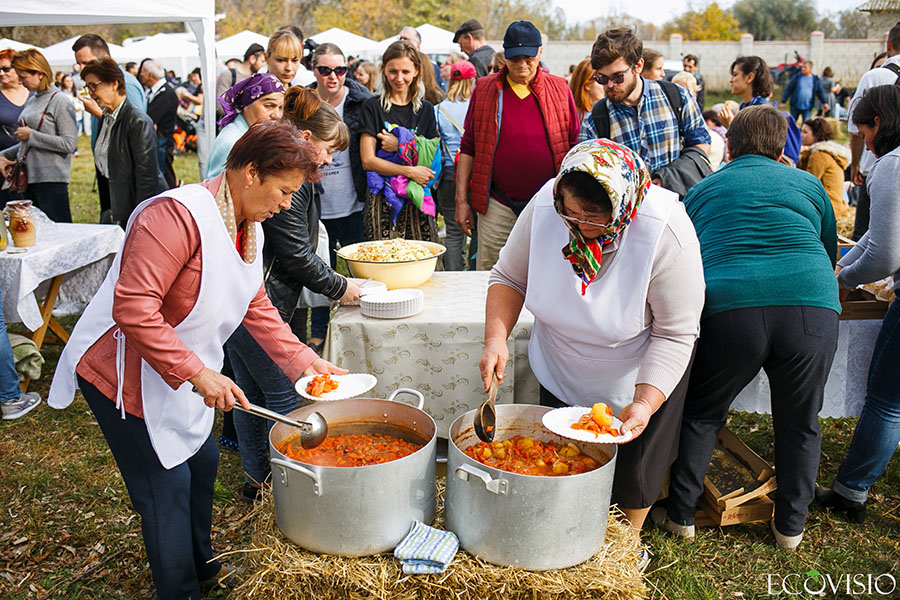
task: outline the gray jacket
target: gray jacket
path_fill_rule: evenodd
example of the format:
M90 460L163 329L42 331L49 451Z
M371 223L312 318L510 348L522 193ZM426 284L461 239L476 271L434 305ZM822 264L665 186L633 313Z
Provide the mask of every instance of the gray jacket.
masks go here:
M11 160L21 157L27 149L26 164L29 184L53 182L69 182L71 158L77 147L75 113L73 105L59 89L52 87L46 91L38 92L29 99L23 108L20 118L32 130L29 139L4 150L1 156ZM38 127L44 110L50 103L39 131Z

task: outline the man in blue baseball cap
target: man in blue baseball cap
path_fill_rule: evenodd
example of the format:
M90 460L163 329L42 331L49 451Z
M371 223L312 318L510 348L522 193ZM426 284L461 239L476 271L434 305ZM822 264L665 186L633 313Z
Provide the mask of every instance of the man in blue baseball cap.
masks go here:
M503 44L507 64L499 71L478 79L465 120L456 177L456 219L467 235L475 224L473 211L477 214L478 247L476 261L478 270L491 270L518 217L534 194L550 179L555 177L563 158L576 141L580 126L573 97L565 79L543 72L540 68L542 38L537 28L528 21L518 21L508 25Z

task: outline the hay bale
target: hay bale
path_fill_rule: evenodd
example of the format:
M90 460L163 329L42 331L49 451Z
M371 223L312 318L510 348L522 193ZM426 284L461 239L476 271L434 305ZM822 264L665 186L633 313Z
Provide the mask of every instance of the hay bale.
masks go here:
M610 600L635 600L647 597L648 591L642 574L637 566L638 543L620 513L609 515L605 545L598 554L585 563L567 569L537 572L491 565L460 550L444 574L404 576L399 562L390 553L369 557L352 558L317 554L304 550L286 538L276 526L271 490L267 487L249 518L253 524L250 548L230 554L243 554L244 581L228 598L301 600L416 600L423 598L438 600L482 599L487 600L558 600L574 598L586 598ZM443 478L438 479L438 507L434 526L443 527Z
M848 207L848 209L842 217L837 220L837 234L851 239L852 236L856 211L856 207Z

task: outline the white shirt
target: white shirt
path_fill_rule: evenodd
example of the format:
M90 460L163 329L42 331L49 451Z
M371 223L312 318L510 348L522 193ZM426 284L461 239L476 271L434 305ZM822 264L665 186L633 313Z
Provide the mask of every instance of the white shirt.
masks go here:
M160 78L157 82L153 84L148 92L148 104L152 101L162 88L168 81L164 78Z
M334 151L331 164L323 166L322 170L321 219L334 219L348 216L362 209L362 204L358 202L351 169L349 149L341 151ZM344 94L340 103L335 109L343 121L345 104L349 93L344 87Z
M898 75L884 66L888 64L895 64L900 65L900 53L888 58L882 66L868 71L861 78L851 101L847 128L849 133L858 135L858 129L853 121L853 110L857 102L866 90L877 86L893 84L897 81ZM864 147L859 166L860 173L864 176L868 174L876 158L874 154Z
M297 85L305 87L316 81L313 73L302 65L298 65L298 70L291 82L291 86Z

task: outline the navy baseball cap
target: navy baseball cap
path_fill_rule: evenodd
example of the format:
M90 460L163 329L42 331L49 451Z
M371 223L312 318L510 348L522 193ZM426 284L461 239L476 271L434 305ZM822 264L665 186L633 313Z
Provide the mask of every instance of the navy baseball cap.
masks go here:
M526 56L533 57L537 55L539 49L542 45L542 40L541 35L537 28L531 23L527 21L516 21L509 25L504 36L503 46L505 58L509 59L519 56Z

